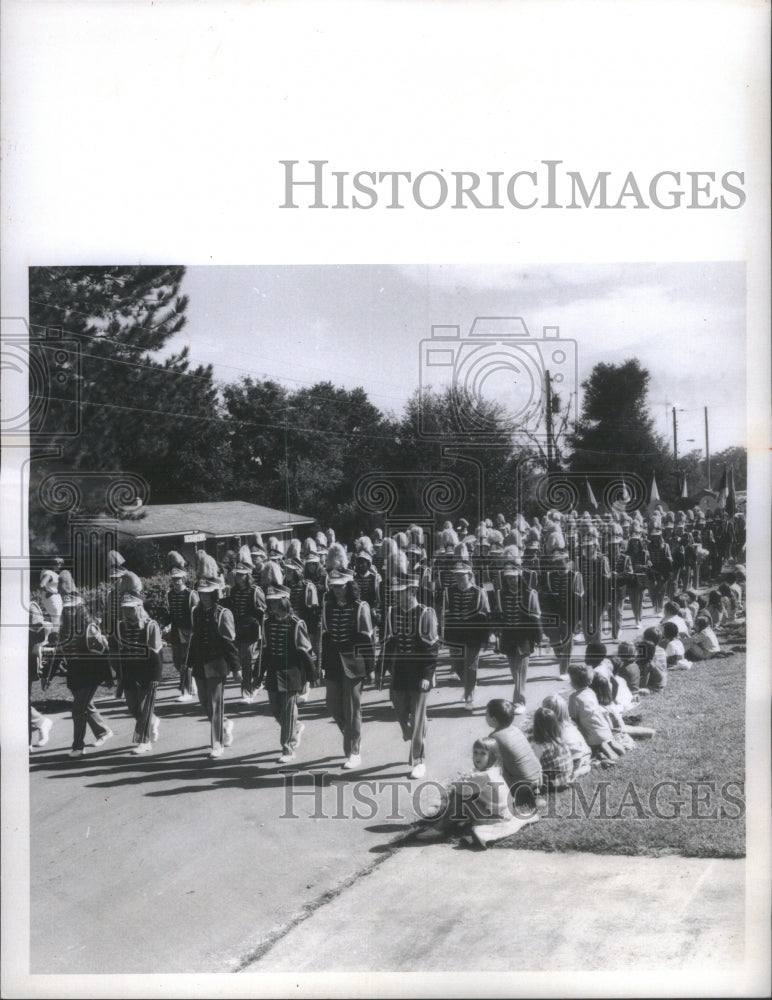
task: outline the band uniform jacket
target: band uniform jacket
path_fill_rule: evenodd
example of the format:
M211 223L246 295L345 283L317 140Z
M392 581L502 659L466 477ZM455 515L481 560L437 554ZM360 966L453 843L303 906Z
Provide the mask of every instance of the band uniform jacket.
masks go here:
M345 674L352 679L364 677L375 670L375 653L374 634L369 605L365 601L357 600L340 606L329 594L323 602L321 624L321 666L326 678L337 681Z
M267 691L295 693L301 692L306 683L310 683L314 676L314 666L311 643L305 621L290 613L286 618L279 620L269 615L265 618L263 639L262 666L264 684Z
M207 610L200 602L194 609L192 615L193 630L188 656L188 662L194 676L205 676L204 663L218 663L219 677L226 678L229 669L235 672L241 668L236 643L235 623L231 611L219 603Z
M233 616L237 642L249 643L253 644L259 642L261 638L264 618L266 611L266 601L263 589L259 586L250 582L246 588L231 587L229 594L223 605L229 609Z
M439 643L436 615L432 607L417 604L415 608L404 611L395 606L389 607L384 624L383 670L391 672L391 689L403 691L421 691L421 682L425 680L433 686L438 655Z
M465 592L453 585L446 589L444 601L444 626L443 641L455 645L483 645L488 637L490 629L490 609L487 595L484 589L473 583Z
M162 675L162 641L160 628L157 622L150 618L138 625L130 624L123 620L119 621L117 627L117 641L123 679L129 678L144 684L161 681Z
M540 600L537 591L530 587L522 574L515 577L501 577L498 590L499 608L495 618L495 625L500 631L500 648L503 653L516 650L521 641L529 641L532 649L542 636ZM508 584L506 580L514 580L513 584Z
M182 592L168 590L167 597L168 620L171 627L168 638L170 645L182 645L181 629L191 633L192 627L192 616L193 610L198 604L200 600L198 593L194 590L185 587Z
M98 627L88 613L85 604L81 601L75 604L65 603L62 610L62 618L55 656L65 658L68 688L74 690L111 681L111 673L106 655L98 650L93 652L89 639L89 633L99 635ZM104 645L105 641L103 636L97 646Z
M360 599L368 605L373 623L378 625L381 615L381 587L382 581L379 573L372 568L362 576L354 575L354 580L359 591Z
M584 593L583 579L580 572L566 565L546 571L541 603L543 629L554 642L558 636L560 641L565 641L572 636L577 629L581 614L581 604Z

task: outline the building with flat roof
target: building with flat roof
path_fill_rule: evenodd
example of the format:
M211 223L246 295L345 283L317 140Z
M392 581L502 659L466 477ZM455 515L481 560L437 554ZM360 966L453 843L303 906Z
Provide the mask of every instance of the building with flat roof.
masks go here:
M119 548L122 538L153 542L164 551L177 550L189 562L193 563L196 549L204 549L217 559L231 546L231 540L235 535L247 543L249 535L259 532L266 542L268 536L276 536L284 547L293 536L304 538L311 531L316 519L302 514L282 511L243 501L222 501L214 502L144 505L131 518L118 521L117 528Z

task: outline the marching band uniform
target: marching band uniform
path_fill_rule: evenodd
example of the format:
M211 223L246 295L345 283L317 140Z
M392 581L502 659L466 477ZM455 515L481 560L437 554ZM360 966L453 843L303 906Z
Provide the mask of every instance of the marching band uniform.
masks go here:
M612 572L609 612L611 620L612 638L618 640L619 632L622 627L624 602L629 587L635 586L635 575L632 561L627 552L622 550L621 540L613 537L609 541L609 560Z
M289 589L283 586L273 586L266 591L267 613L265 620L262 657L264 682L268 695L271 710L280 727L280 738L282 753L278 762L287 763L291 761L299 744L303 726L298 720L298 695L311 680L314 673L311 643L305 623L290 612Z
M650 530L649 548L648 588L653 607L656 614L661 614L663 603L672 569L672 558L669 546L663 539L662 529L656 526Z
M40 677L42 670L42 647L45 643L50 629L50 623L46 621L42 608L36 601L31 601L29 611L28 654L28 725L29 745L32 750L32 734L36 731L39 735L38 746L43 746L47 744L52 726L52 720L42 715L31 703L32 683Z
M513 699L516 714L522 714L525 710L526 679L530 656L536 645L542 639L541 612L537 591L529 586L522 573L522 560L516 549L512 548L505 553L505 564L500 574L498 624L500 628L499 648L506 656L515 685Z
M560 674L567 675L573 644L573 638L581 618L581 605L584 594L584 586L582 576L568 560L566 556L558 553L553 556L554 567L545 569L545 583L542 604L542 626L548 640L558 658Z
M149 752L152 748L151 742L157 741L160 723L154 712L158 684L162 676L162 640L160 628L145 612L140 594L128 592L123 595L121 602L122 617L118 624L117 637L125 700L130 713L136 721L133 737L134 748L133 753L138 755Z
M83 755L86 729L91 728L97 746L101 746L113 734L96 708L94 698L100 684L107 682L112 677L106 655L108 647L107 641L90 617L69 572L64 569L59 576L59 590L63 599L62 616L56 653L66 660L67 684L72 693L73 742L70 756L79 757Z
M633 579L628 584L627 590L636 625L640 625L642 617L642 607L644 591L647 585L647 571L649 563L648 551L642 536L642 530L638 521L632 525L631 535L627 542L626 553L630 559L633 567Z
M400 604L390 606L384 622L384 638L382 672L391 672L390 696L405 741L410 743L411 778L419 778L425 776L425 766L428 694L434 680L439 644L436 616L432 608L420 605L417 601L418 580L413 576L392 579L392 588Z
M375 655L374 635L369 605L360 598L353 575L347 570L331 569L328 575L328 590L323 602L321 624L321 664L326 684L326 706L342 733L344 754L347 758L343 768L350 769L361 764L360 746L362 721L361 698L365 677L373 674Z
M374 628L378 627L381 622L382 592L382 581L380 575L373 565L373 558L371 550L363 543L358 549L354 558L354 581L358 588L361 600L365 601L370 609L370 614ZM359 539L361 543L370 539Z
M168 637L174 665L180 676L180 694L175 700L182 703L193 701L196 695L191 669L187 659L192 632L192 613L199 600L198 594L187 587L187 572L184 560L178 552L170 551L166 557L170 566L171 585L167 595L167 601L169 613L169 623L163 631Z
M607 558L599 551L597 530L593 528L586 533L582 543L582 549L578 567L583 579L584 591L582 610L583 632L587 642L600 640L603 615L609 603L611 575L611 571Z
M192 614L193 627L190 646L190 660L201 706L210 722L211 750L209 756L215 758L222 756L225 746L231 746L233 738L233 722L226 718L224 711L224 691L229 669L234 671L238 669L235 623L231 611L219 603L221 591L224 585L215 562L207 553L199 552L197 590L201 599Z
M445 616L443 640L449 648L452 668L462 681L464 691L463 702L468 711L473 711L479 654L488 637L489 631L489 603L485 591L473 581L473 569L468 563L458 562L454 569L454 582L445 592Z
M251 581L253 566L248 548L243 545L234 569L234 582L224 603L233 614L241 679L242 703L252 704L257 696L259 669L257 662L259 658L263 624L266 607L263 589Z

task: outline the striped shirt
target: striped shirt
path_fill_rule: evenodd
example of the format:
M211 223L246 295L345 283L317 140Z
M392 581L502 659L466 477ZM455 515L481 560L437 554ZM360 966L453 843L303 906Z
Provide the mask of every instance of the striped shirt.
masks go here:
M479 590L473 585L464 592L455 587L449 588L447 592L448 598L445 613L445 627L462 626L468 623L469 619L473 617L477 611L479 602Z

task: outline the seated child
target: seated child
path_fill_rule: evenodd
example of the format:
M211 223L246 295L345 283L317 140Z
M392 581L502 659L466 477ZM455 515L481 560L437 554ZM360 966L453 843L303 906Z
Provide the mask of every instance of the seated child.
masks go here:
M607 719L600 707L596 695L590 686L594 672L588 665L575 665L569 666L569 674L572 690L568 705L569 715L575 722L591 749L607 760L614 762L624 754L624 750L619 743L614 741L613 735Z
M610 681L602 675L596 675L592 682L592 687L601 708L605 713L616 739L624 746L629 749L632 744L631 736L652 737L656 731L648 727L630 726L625 722L622 711L615 699L613 687L615 678Z
M695 633L691 638L690 648L686 650L685 657L691 661L701 661L713 658L724 658L732 654L721 650L715 633L710 625L710 619L701 613L695 620Z
M685 620L689 633L690 633L693 627L693 621L694 617L688 603L688 599L686 594L680 594L676 596L675 601L679 608L679 615Z
M535 712L533 718L533 742L535 755L540 759L545 789L559 791L564 789L573 781L573 759L570 749L562 737L560 725L556 716L550 709L540 707Z
M661 624L662 625L669 621L673 621L678 627L678 634L688 638L690 630L685 620L680 614L680 606L674 601L667 601L664 606L663 610L664 612Z
M700 607L696 592L693 590L688 590L684 592L687 599L687 606L691 613L693 622L696 619L700 611Z
M632 643L623 641L618 644L616 656L611 658L615 676L624 679L633 698L637 695L640 687L640 669L636 661L635 647Z
M731 623L735 621L737 617L744 614L743 608L738 598L731 588L728 583L722 583L718 588L719 593L726 603L727 622Z
M452 783L448 791L448 800L440 811L415 838L421 840L437 839L451 832L463 833L469 830L474 823L502 820L510 816L508 805L508 788L502 775L498 760L498 746L494 739L487 737L474 742L472 754L474 771L471 776Z
M538 791L542 784L542 774L541 765L523 732L514 724L515 712L513 702L502 699L493 699L486 705L486 723L494 730L488 735L496 742L504 780L512 793L515 806L530 809L534 808Z
M667 683L667 661L664 649L660 645L663 635L659 628L653 627L645 630L642 641L638 645L637 661L641 672L641 684L651 692L658 692L663 690Z
M572 781L590 772L591 766L591 751L589 746L574 722L570 719L566 701L559 695L549 695L541 702L543 707L553 712L559 723L562 738L571 751L573 767Z
M685 647L679 636L678 627L674 621L668 621L663 626L663 637L662 644L664 647L667 664L668 669L691 669L691 662L685 658Z
M586 665L592 667L593 671L605 673L609 678L613 672L613 666L607 655L607 647L601 642L589 642L586 648L584 661Z

